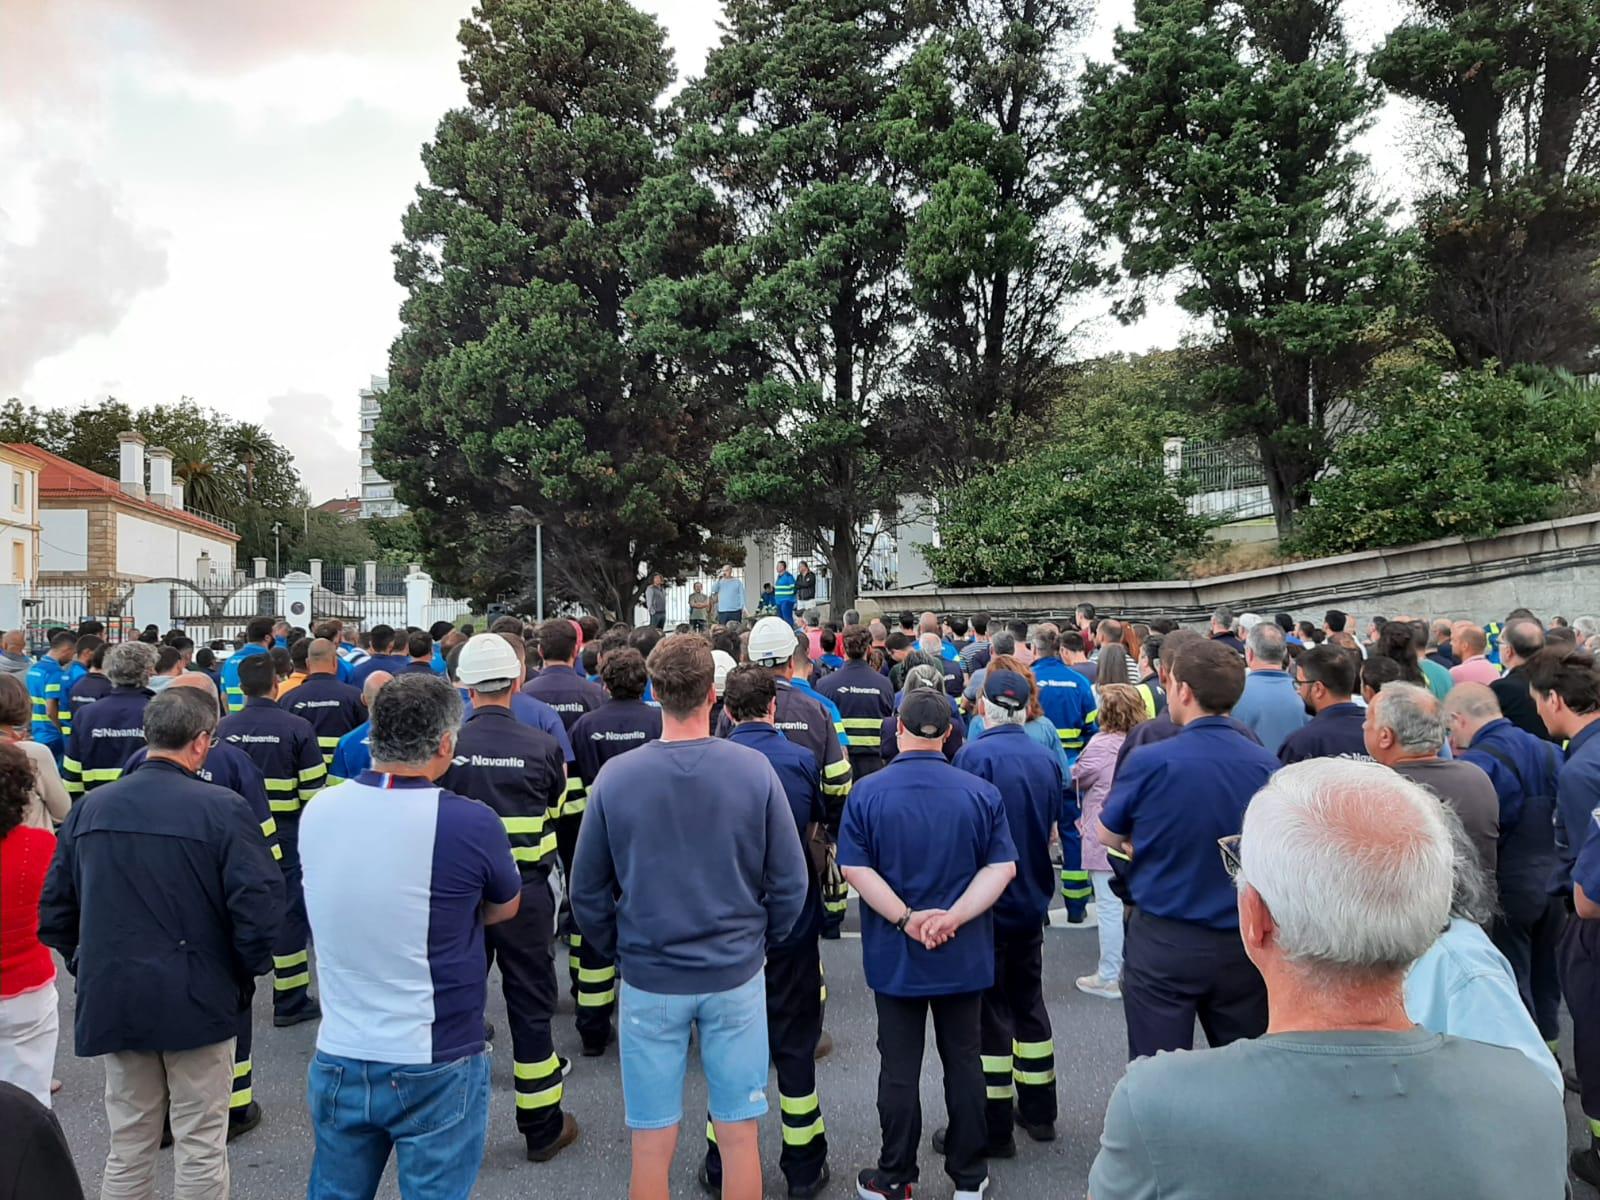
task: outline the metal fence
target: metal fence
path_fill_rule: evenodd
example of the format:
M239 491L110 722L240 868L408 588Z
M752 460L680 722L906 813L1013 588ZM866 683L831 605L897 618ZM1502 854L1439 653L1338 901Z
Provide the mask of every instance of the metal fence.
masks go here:
M1183 440L1176 473L1192 490L1188 503L1191 514L1225 521L1247 520L1270 515L1273 510L1258 446L1250 438L1218 442Z

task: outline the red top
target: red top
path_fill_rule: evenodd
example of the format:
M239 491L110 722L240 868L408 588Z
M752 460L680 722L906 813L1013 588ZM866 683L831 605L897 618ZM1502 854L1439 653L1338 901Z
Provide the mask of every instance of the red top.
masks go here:
M55 850L56 835L43 829L19 826L0 839L0 1000L40 988L55 978L55 965L48 949L38 939L40 894Z

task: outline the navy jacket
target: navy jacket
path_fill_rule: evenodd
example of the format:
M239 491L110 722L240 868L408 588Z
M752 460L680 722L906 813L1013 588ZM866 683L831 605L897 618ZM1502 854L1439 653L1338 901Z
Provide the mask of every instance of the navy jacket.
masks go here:
M242 708L219 722L214 739L234 745L249 756L262 773L272 812L280 817L294 818L326 781L327 772L314 730L307 721L284 710L273 700L262 697L246 698Z
M1557 778L1562 759L1558 748L1501 718L1485 725L1460 757L1487 772L1499 799L1500 827L1496 873L1501 905L1509 917L1530 919L1543 909L1550 889L1568 890L1567 873L1571 865L1570 859L1558 869L1553 818Z
M271 951L284 907L283 877L251 812L235 793L199 779L166 760L159 760L84 797L69 812L40 901L40 939L63 955L76 978L75 1053L83 1058L124 1051L178 1051L213 1044L236 1036L239 1013L249 1005L255 977L272 969Z
M283 851L278 843L276 821L271 811L262 774L248 755L226 742L214 742L197 775L200 779L228 789L244 799L258 823L274 859L281 860ZM147 761L147 749L142 748L129 759L124 774L132 773Z
M357 689L338 680L335 673L319 673L310 675L278 702L284 710L309 722L315 731L324 763L330 765L340 737L367 721L367 712Z
M1529 686L1526 668L1520 666L1511 670L1489 685L1498 700L1504 717L1517 727L1535 736L1549 740L1549 734L1533 700Z
M1557 784L1559 878L1559 890L1571 893L1570 875L1572 865L1594 825L1592 815L1600 806L1600 723L1593 723L1578 732L1569 742L1566 763L1560 768Z
M1126 736L1118 752L1116 770L1120 770L1128 755L1140 747L1165 741L1176 736L1182 728L1175 723L1164 702L1159 712L1153 719L1139 724ZM1225 718L1233 729L1248 740L1259 745L1260 740L1255 731L1241 721L1230 716Z
M641 700L620 700L610 699L593 712L584 715L574 724L571 735L577 773L584 788L592 785L601 767L612 758L659 738L662 726L662 710Z
M78 797L120 777L126 764L135 752L144 747L143 713L153 694L147 689L118 686L81 712L67 743L62 765L63 780L68 794Z
M1363 730L1366 710L1351 701L1330 706L1318 714L1306 725L1285 739L1278 751L1278 759L1285 765L1315 758L1336 757L1367 759Z
M788 800L803 846L809 825L826 822L826 806L822 796L820 778L814 757L810 752L788 740L771 725L763 723L747 723L735 727L728 740L760 752L772 765ZM815 940L820 934L823 923L823 909L816 871L809 871L805 903L799 918L788 937L770 942L768 950L784 950L799 946L807 939Z
M952 764L993 784L998 789L1017 856L1017 874L994 905L995 927L1007 933L1037 933L1043 926L1056 886L1056 870L1049 851L1052 825L1067 831L1074 828L1064 806L1065 789L1059 756L1034 741L1021 725L992 725L964 745Z
M522 692L544 702L558 713L569 735L573 727L582 716L598 708L606 698L603 688L590 683L570 666L547 666L524 685Z
M566 789L566 772L561 748L552 735L517 721L507 707L487 706L477 709L462 723L452 764L438 782L441 788L488 805L501 818L512 846L512 856L525 880L545 880L556 851L555 816L559 814Z

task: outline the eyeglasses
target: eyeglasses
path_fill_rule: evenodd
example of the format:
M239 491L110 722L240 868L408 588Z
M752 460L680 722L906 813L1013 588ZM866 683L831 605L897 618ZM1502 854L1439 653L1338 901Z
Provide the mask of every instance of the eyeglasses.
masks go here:
M1225 869L1230 879L1236 880L1242 870L1241 844L1242 836L1235 834L1223 837L1218 839L1218 846Z

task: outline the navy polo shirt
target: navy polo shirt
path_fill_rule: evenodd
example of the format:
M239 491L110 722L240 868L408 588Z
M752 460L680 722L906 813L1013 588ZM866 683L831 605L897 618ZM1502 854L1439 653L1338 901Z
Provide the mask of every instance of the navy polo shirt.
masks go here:
M1583 888L1585 894L1591 901L1600 902L1600 838L1594 837L1594 830L1600 823L1600 815L1589 814L1582 844L1571 870L1572 881Z
M1600 721L1581 729L1569 742L1567 760L1560 769L1557 780L1558 833L1566 848L1558 847L1558 856L1563 864L1582 857L1584 849L1595 840L1589 835L1595 823L1592 815L1600 806ZM1586 894L1600 902L1600 891L1591 890L1588 883L1584 883ZM1581 882L1578 866L1575 862L1571 869L1572 878Z
M1099 818L1107 830L1133 841L1133 858L1126 874L1133 903L1151 915L1227 931L1238 927L1235 887L1225 871L1217 844L1218 839L1240 833L1246 806L1280 764L1271 753L1236 733L1225 717L1207 717L1187 723L1174 738L1146 746L1123 762Z
M838 844L838 862L841 867L869 867L881 875L912 909L948 909L954 906L978 872L985 866L1017 860L999 791L993 785L950 765L939 752L913 751L899 754L890 764L855 784L845 809ZM869 907L862 905L862 940L866 982L873 991L900 997L938 996L986 990L994 980L992 913L986 913L961 928L955 939L930 952Z
M1072 828L1063 811L1064 787L1059 753L1037 743L1020 724L987 726L976 738L965 743L952 764L995 785L1000 793L1012 839L1018 853L1018 872L993 909L997 927L1008 933L1039 932L1056 889L1056 871L1050 856L1050 832L1053 825Z
M1366 709L1349 701L1329 706L1314 717L1304 726L1284 739L1278 751L1278 760L1285 765L1316 758L1340 757L1365 760L1369 758L1365 746L1363 730Z

